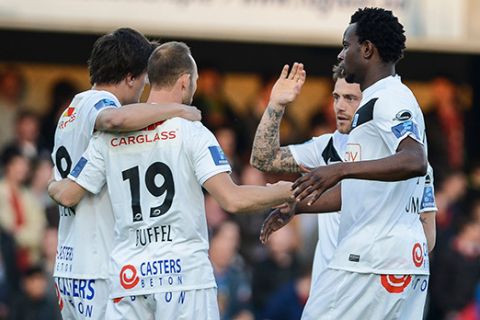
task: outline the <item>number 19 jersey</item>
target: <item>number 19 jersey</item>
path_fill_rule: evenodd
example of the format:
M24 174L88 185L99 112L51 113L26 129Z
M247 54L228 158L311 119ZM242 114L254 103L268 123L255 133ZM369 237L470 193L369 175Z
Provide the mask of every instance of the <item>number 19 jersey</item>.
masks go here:
M208 237L202 185L207 179L219 173L231 171L230 166L213 134L199 122L191 122L178 118L174 118L162 123L152 125L141 131L120 135L100 133L93 138L89 147L72 172L70 177L90 192L98 193L106 181L114 210L115 226L115 239L110 268L110 279L112 283L112 298L171 291L211 288L216 286L212 267L208 257Z
M105 188L97 196L89 195L83 198L74 209L59 207L60 216L57 253L54 273L55 277L82 279L105 279L109 276L107 267L113 236L113 215L111 205ZM86 149L93 134L97 116L103 109L120 107L120 103L114 95L105 91L89 90L76 95L70 104L61 115L55 133L55 142L52 157L55 164L55 180L66 178L72 168Z

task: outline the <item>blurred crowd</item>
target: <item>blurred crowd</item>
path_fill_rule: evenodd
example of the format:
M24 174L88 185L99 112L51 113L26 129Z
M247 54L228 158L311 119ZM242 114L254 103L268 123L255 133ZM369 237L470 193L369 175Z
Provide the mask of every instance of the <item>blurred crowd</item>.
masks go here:
M59 81L52 86L50 108L41 117L22 104L22 98L28 89L21 71L9 66L0 73L0 319L60 319L52 276L56 249L58 218L57 207L47 195L46 188L52 173L51 152L55 127L60 115L78 89L68 81ZM432 79L433 101L425 116L429 146L429 159L434 169L437 207L437 243L431 258L431 279L427 304L427 319L476 319L480 313L480 161L468 157L466 106L461 105L456 84L445 76ZM221 208L211 196L205 194L205 203L210 234L210 255L218 286L218 300L222 319L246 320L251 319L299 319L309 293L312 260L317 239L316 215L299 215L288 225L274 234L265 246L258 239L261 225L268 211L245 215L232 215ZM246 109L239 111L234 109L224 95L224 76L212 67L201 70L198 88L193 104L202 110L203 122L216 136L233 168L232 176L237 183L261 185L279 180L293 180L298 177L293 174L265 174L249 166L250 149L256 129L268 101L275 78L263 77L262 87ZM301 142L336 129L331 100L326 102L310 118L309 123L297 123L288 111L282 122L281 131L281 145Z

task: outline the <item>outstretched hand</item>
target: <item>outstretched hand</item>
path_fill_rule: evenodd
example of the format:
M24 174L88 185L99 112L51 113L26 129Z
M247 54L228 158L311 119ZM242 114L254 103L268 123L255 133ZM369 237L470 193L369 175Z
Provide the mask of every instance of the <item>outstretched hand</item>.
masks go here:
M305 83L306 75L303 64L295 62L289 73L289 65L285 65L282 70L280 76L274 85L271 92L270 99L271 104L284 106L294 101L297 96L300 92L303 85Z
M263 222L260 234L260 240L264 245L272 233L278 230L287 224L288 224L295 214L296 202L291 202L284 204L271 211L267 218Z
M342 179L339 164L332 164L334 165L322 166L312 170L296 180L292 187L294 195L297 201L301 201L311 195L312 195L308 202L309 205L313 204L323 193L338 183Z

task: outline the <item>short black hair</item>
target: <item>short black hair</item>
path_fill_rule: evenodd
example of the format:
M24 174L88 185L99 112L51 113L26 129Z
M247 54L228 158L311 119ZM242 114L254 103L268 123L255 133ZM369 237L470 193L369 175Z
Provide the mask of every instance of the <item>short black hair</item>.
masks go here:
M365 8L363 9L358 9L351 17L350 24L356 23L356 35L358 36L360 44L361 43L368 40L373 43L376 47L382 60L385 62L391 62L395 63L403 57L403 52L406 47L405 45L406 39L403 25L398 21L397 17L393 16L392 11L387 10L380 8Z
M185 43L173 41L171 42L167 42L162 44L155 49L148 61L148 77L152 87L169 87L173 86L180 76L187 73L192 74L194 71L194 63L191 57L191 52L189 47Z
M20 157L24 157L21 150L18 146L14 145L9 145L3 150L2 151L0 159L1 159L0 163L2 168L6 168L14 159Z
M151 42L141 34L135 30L128 28L120 28L111 33L100 37L94 44L88 64L91 84L117 84L129 74L135 77L139 76L146 71L148 59L155 47L155 43Z

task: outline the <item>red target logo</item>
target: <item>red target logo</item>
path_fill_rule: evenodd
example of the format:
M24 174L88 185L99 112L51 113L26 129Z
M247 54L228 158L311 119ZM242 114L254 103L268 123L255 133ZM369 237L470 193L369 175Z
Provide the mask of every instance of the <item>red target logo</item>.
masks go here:
M393 275L381 275L381 283L384 288L390 293L402 293L409 284L410 284L411 280L411 275L399 275L401 276Z
M62 299L57 285L55 282L55 289L57 300L59 307L60 311L62 311L64 306L63 301L63 299Z
M424 261L422 246L418 243L416 243L413 248L412 252L412 256L414 264L417 267L421 267Z
M126 265L121 269L120 274L120 283L123 288L127 289L131 289L137 285L139 281L139 277L137 276L137 272L136 268L132 265Z

